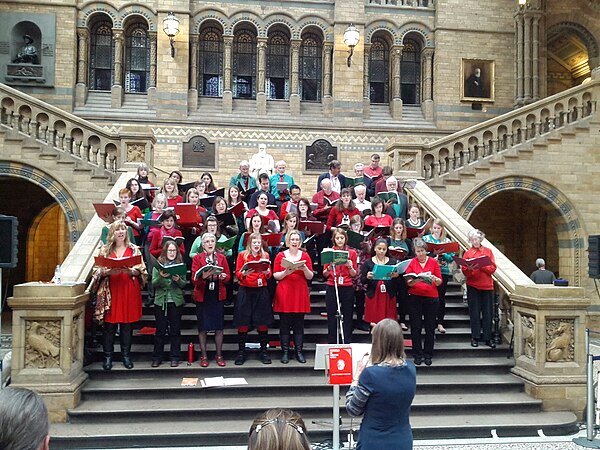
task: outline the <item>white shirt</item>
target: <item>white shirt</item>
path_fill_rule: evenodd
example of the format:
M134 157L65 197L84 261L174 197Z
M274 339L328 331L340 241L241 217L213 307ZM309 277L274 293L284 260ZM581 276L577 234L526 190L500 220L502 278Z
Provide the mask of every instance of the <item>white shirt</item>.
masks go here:
M368 209L370 210L371 208L371 202L366 200L361 201L357 199L353 200L355 206L361 213Z
M338 193L341 193L341 184L338 177L336 175L335 177L330 175L330 178L332 186L332 190Z

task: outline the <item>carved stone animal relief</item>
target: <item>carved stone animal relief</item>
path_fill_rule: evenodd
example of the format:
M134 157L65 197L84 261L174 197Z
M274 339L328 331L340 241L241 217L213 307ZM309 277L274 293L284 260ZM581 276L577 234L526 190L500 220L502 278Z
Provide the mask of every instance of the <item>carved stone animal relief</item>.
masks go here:
M549 362L570 361L574 361L574 320L566 319L547 320L546 327L546 360Z
M39 368L43 369L60 367L60 346L61 320L41 320L39 321L26 321L26 329L25 368Z
M536 342L535 331L535 318L527 316L521 316L521 325L522 347L523 354L528 358L535 359Z

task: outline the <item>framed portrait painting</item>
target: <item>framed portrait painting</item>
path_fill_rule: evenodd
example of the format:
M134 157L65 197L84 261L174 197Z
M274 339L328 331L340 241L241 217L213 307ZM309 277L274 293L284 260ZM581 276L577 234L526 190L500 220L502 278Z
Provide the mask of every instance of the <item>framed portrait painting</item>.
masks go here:
M461 101L476 102L494 102L494 87L495 65L493 60L470 59L461 59L461 79L460 88Z

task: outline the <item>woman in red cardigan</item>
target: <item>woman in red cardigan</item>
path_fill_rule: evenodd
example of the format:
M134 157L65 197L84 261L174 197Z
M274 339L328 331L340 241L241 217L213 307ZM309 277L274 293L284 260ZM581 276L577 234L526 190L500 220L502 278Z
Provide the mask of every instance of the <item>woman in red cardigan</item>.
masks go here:
M334 206L330 211L327 223L327 230L342 225L350 226L350 218L356 215L360 215L360 211L357 209L352 200L352 192L350 188L344 188L341 192L341 196L339 200L337 200Z
M154 232L150 248L150 253L157 258L161 254L163 245L162 241L165 236L176 237L183 237L181 231L175 228L175 214L173 210L165 210L161 216L162 225L161 228ZM184 244L182 242L179 248L183 256L185 252Z
M239 253L236 265L236 275L239 281L239 288L234 309L233 325L238 328L239 350L234 365L243 365L246 360L245 343L250 326L257 328L260 339L260 349L259 358L263 364L272 364L267 352L268 336L268 325L273 321L272 303L267 286L267 281L272 275L269 255L263 248L263 241L260 233L253 233L249 236L246 250ZM267 269L258 271L254 269L244 267L246 263L259 261L264 259L268 264Z
M465 252L463 256L465 260L486 256L490 258L492 264L478 268L475 266L461 266L461 269L466 278L468 303L469 307L471 332L472 336L470 345L477 348L479 339L482 338L488 347L495 348L496 346L491 336L492 331L493 299L494 288L492 276L496 269L495 260L492 251L488 248L481 245L485 237L484 233L477 229L472 229L468 235L472 247ZM483 327L483 335L480 334Z
M215 251L216 243L216 238L214 234L207 232L202 237L203 252L196 254L192 261L192 277L194 285L194 297L196 304L197 325L201 352L200 367L209 367L207 355L207 331L215 331L216 361L217 365L222 367L226 365L222 354L224 319L224 301L226 297L226 285L231 279L230 270L225 256L221 253ZM197 272L207 265L217 266L223 269L219 274L219 269L207 269L199 273Z
M337 343L337 302L334 277L337 282L341 313L343 317L343 330L344 344L351 343L353 324L352 316L353 316L354 297L353 278L357 277L358 257L356 251L347 246L347 232L339 228L335 228L332 233L333 247L334 250L342 250L350 252L346 264L335 266L335 276L334 269L330 263L323 266L323 275L327 280L326 295L325 295L327 315L328 335L328 343L333 344Z
M422 238L414 238L413 245L416 257L412 259L405 271L405 275L409 296L409 311L414 364L419 365L425 362L429 367L432 363L434 344L434 335L436 324L436 315L438 307L438 287L442 282L442 276L440 267L436 259L427 256L427 244ZM427 275L429 283L420 278L407 278L406 274ZM425 336L424 345L422 345L422 327L425 327Z

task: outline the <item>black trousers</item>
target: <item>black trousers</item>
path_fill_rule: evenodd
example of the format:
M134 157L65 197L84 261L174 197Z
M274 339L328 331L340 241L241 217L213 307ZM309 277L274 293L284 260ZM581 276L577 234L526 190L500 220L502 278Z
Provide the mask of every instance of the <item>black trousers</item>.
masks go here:
M302 338L304 334L304 321L305 313L287 313L279 312L280 324L280 335L283 339L286 335L289 343L289 339L290 331L292 331L295 339L298 337Z
M356 323L360 323L363 321L364 317L365 305L365 301L366 291L362 290L358 290L354 292L355 300Z
M481 290L467 285L467 295L470 319L471 335L473 339L483 339L485 342L491 340L493 305L493 290ZM480 334L483 328L483 335Z
M445 322L446 305L445 298L448 283L450 279L450 275L442 274L442 283L438 287L438 295L439 303L437 312L436 317L436 323L441 325L445 327L446 323Z
M436 325L435 319L438 307L438 298L409 295L409 311L411 330L412 347L414 356L419 355L423 357L433 357L434 341L434 333ZM422 333L423 327L425 330L425 338L423 344Z
M397 278L398 282L398 288L396 297L397 307L398 314L400 323L406 323L406 317L409 312L409 300L408 287L403 277Z
M340 302L340 308L343 318L343 335L345 344L351 343L353 323L352 318L354 302L354 290L353 286L338 286ZM325 298L326 302L328 333L328 343L333 344L337 343L337 303L335 291L335 286L327 285Z
M164 346L167 342L167 337L170 344L170 361L180 361L181 335L181 321L183 310L183 306L177 306L173 303L167 303L167 307L165 311L161 306L155 305L155 309L156 331L154 339L154 347L152 357L153 361L162 361L164 350Z

